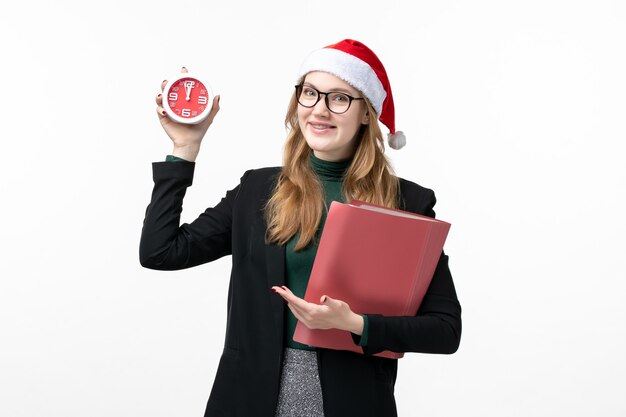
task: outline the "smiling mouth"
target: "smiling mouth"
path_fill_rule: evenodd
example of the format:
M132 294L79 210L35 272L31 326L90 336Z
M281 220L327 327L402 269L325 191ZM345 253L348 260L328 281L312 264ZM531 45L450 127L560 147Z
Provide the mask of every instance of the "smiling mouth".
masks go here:
M333 126L316 124L312 123L308 124L315 130L326 130L334 128Z

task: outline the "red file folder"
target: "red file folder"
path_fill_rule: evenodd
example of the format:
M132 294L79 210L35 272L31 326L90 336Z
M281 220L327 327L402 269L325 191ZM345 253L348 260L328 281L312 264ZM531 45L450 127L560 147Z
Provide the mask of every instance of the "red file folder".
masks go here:
M426 292L441 254L450 226L447 222L404 211L386 208L356 200L346 204L332 201L320 241L304 299L317 304L323 294L347 302L356 314L380 314L388 316L412 316L416 314ZM349 332L336 329L311 330L298 321L293 338L297 342L312 346L363 353L362 348L354 343ZM383 351L375 355L390 358L402 358L404 353L399 352Z

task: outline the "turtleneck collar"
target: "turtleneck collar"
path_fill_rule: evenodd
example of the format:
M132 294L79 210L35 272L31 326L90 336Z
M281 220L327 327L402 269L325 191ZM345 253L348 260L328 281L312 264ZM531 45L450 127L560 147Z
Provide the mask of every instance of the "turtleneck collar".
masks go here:
M312 151L310 157L310 163L313 169L321 180L342 181L345 173L349 167L352 161L352 159L336 162L323 160L316 157Z

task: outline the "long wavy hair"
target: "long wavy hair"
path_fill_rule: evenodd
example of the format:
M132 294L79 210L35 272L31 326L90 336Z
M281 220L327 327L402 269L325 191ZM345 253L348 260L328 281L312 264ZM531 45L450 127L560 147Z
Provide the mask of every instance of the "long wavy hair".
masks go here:
M267 231L266 239L268 243L285 244L299 232L299 237L295 247L296 252L308 246L315 238L325 208L325 202L321 183L310 165L309 157L312 152L305 139L298 122L297 108L298 104L294 93L290 101L284 124L288 131L283 157L283 167L275 186L272 196L268 201L265 208ZM398 208L399 181L393 170L391 165L385 154L384 140L374 109L366 98L365 102L369 118L369 123L361 126L357 134L353 159L344 177L342 192L345 201L356 199L387 207Z

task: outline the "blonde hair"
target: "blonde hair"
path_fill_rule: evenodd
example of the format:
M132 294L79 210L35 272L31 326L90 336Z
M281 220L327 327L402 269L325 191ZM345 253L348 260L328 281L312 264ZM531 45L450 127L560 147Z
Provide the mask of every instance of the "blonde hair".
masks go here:
M268 201L265 208L265 215L268 228L266 239L268 243L286 244L296 233L300 234L294 250L301 250L314 240L325 208L325 202L321 183L310 165L309 157L312 152L303 135L298 122L297 107L295 92L290 101L285 121L285 125L289 131L284 149L282 170L274 189L272 197ZM384 154L384 141L375 112L369 101L365 100L370 123L362 126L357 134L356 147L352 161L344 176L342 192L345 201L356 199L392 208L398 207L399 183L387 158Z

